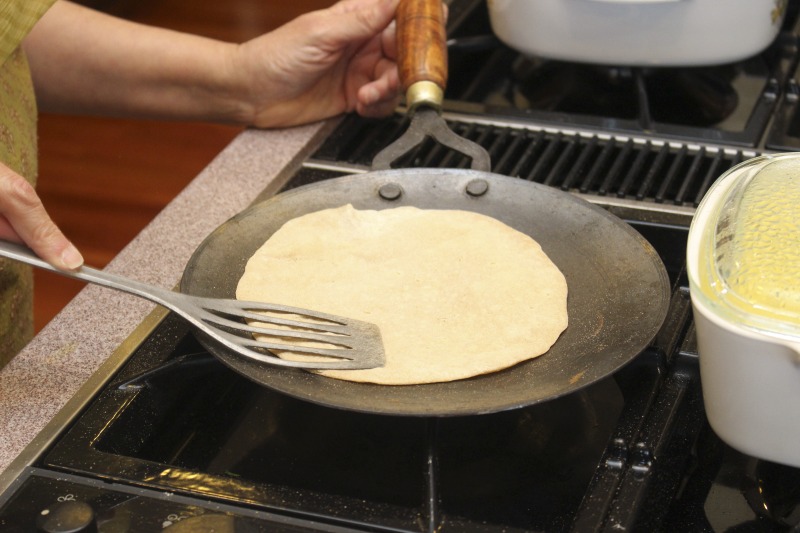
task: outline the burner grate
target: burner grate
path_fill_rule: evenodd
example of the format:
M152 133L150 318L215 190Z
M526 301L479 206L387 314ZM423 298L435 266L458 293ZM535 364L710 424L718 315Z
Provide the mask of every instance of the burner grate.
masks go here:
M605 135L463 121L449 120L449 126L458 134L479 143L490 152L494 172L588 195L695 208L717 177L745 159L756 156L757 152L676 142L659 141L618 135ZM354 116L348 116L312 157L312 163L334 166L339 163L345 168L368 167L374 155L402 134L408 126L408 120L399 114L389 120L369 120ZM432 141L428 140L395 163L397 167L468 168L469 160L464 156Z

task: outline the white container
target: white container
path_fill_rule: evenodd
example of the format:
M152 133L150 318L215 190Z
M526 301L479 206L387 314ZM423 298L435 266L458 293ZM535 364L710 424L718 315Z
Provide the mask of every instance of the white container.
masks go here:
M785 15L787 0L487 0L492 29L499 39L512 48L528 55L550 59L620 66L697 66L729 63L753 56L761 52L775 39Z
M740 451L753 456L800 468L800 153L759 156L729 170L713 185L699 206L690 228L687 251L687 268L696 327L704 401L709 422L721 439Z

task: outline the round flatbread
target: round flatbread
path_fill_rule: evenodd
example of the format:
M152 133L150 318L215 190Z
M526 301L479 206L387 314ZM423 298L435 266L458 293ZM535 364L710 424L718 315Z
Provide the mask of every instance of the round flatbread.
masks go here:
M416 384L453 381L500 370L546 353L567 325L567 280L532 238L490 217L473 212L454 210L427 210L409 207L380 210L357 210L350 205L303 215L286 223L250 258L237 289L237 298L302 307L374 323L380 328L386 354L386 366L365 370L318 371L336 379L392 385Z

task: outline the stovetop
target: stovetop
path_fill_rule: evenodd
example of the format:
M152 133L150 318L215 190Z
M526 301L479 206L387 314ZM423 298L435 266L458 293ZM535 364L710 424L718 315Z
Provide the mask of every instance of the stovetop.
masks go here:
M230 370L202 349L185 321L169 314L132 355L127 363L55 445L21 477L14 492L0 509L0 523L10 531L28 531L49 515L91 513L102 531L154 531L164 527L190 531L212 526L235 531L305 531L482 532L639 530L657 531L789 531L798 526L800 471L738 454L718 440L705 421L684 263L680 258L688 236L684 227L630 221L654 246L667 267L673 292L667 321L649 347L621 371L574 394L529 407L488 415L441 418L380 416L333 409L288 397L257 385Z
M742 455L719 441L705 419L684 257L688 228L695 207L715 178L737 163L765 151L797 149L800 133L795 123L798 52L796 2L779 39L767 52L740 64L679 73L535 62L501 45L488 33L484 3L476 0L451 2L449 21L451 77L444 114L450 126L489 149L495 172L562 188L606 208L628 222L654 246L669 272L673 294L667 319L651 345L619 372L574 394L528 407L487 415L439 418L384 416L331 409L260 387L230 370L205 351L182 320L168 313L79 417L0 498L0 530L30 531L59 516L68 516L77 531L91 523L98 531L381 531L385 532L658 531L800 531L800 470ZM386 120L345 117L291 177L285 189L368 169L373 156L408 127L403 112ZM715 102L697 122L694 112L670 111L671 98L629 96L649 87L693 90L702 78L700 102ZM396 163L400 166L465 167L464 158L430 142ZM588 82L601 86L601 111L585 107ZM658 101L647 113L618 102ZM552 85L573 86L581 91L552 91Z

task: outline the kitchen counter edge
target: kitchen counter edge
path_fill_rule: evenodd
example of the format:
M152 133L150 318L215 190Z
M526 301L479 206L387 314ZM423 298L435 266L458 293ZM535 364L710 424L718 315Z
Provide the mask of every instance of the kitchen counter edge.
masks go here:
M85 287L0 373L0 495L10 486L20 471L35 460L82 407L124 362L132 347L167 312L149 301L113 290L91 285ZM235 138L141 233L118 254L105 270L167 288L174 288L178 283L188 260L205 237L221 224L254 202L277 192L291 174L339 121L334 119L306 126L277 130L246 130Z

